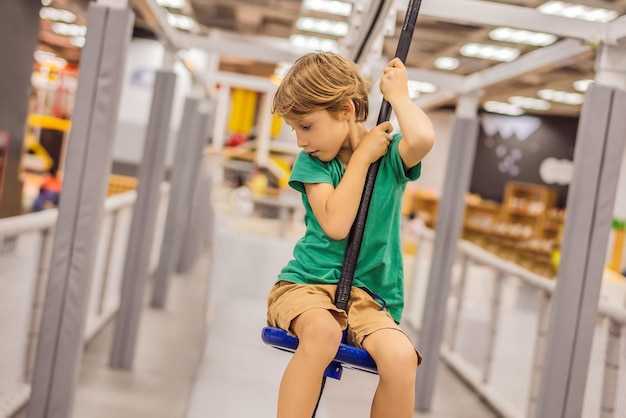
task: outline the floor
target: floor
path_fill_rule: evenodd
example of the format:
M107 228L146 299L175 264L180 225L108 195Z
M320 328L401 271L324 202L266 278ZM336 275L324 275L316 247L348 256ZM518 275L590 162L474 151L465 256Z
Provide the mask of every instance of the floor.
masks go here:
M289 229L285 238L278 238L276 223L269 221L218 218L211 261L204 257L191 273L173 279L167 307L163 310L144 309L135 366L132 371L114 370L107 367L113 325L108 327L88 346L83 360L75 403L75 418L115 417L120 418L189 418L212 417L238 418L249 417L262 418L275 416L277 390L282 372L290 355L268 347L261 342L260 333L264 323L266 293L273 282L277 271L290 256L294 240L300 232L295 228ZM369 404L376 385L376 376L346 370L341 381L328 380L317 418L369 416ZM431 413L416 413L415 417L490 418L495 416L446 366L440 366Z

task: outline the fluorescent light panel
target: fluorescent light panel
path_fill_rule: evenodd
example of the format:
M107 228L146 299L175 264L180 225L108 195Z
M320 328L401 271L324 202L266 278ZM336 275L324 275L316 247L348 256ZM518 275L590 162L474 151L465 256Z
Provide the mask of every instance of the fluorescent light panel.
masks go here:
M36 50L34 54L34 59L41 64L55 67L60 68L64 68L67 64L66 60L53 54L53 53L40 50Z
M83 48L86 42L86 38L83 36L75 36L77 37L73 37L70 39L70 43L76 47L81 48Z
M491 39L499 41L538 46L547 46L553 44L558 39L557 36L551 34L510 28L506 27L500 27L491 31L489 35Z
M321 19L310 17L300 17L296 24L297 28L303 31L320 33L340 37L347 35L349 28L346 22L335 21L326 19Z
M434 63L435 66L440 69L445 70L453 70L459 67L459 61L457 58L445 56L441 57L437 58Z
M437 86L431 83L413 80L409 80L408 83L409 96L413 99L416 99L422 93L433 93L437 90Z
M507 115L516 116L520 115L524 113L522 108L516 105L510 103L495 101L486 101L483 106L485 110L489 112L503 114Z
M85 36L87 32L86 26L71 24L60 22L56 22L51 25L52 32L60 35L73 37L78 36Z
M186 0L156 0L157 4L161 6L170 8L175 9L180 9L184 8L186 4Z
M545 14L560 16L574 19L578 19L596 22L609 22L617 18L618 14L616 11L603 8L598 8L587 6L580 4L574 4L561 1L550 1L538 7L537 10Z
M583 103L583 97L580 93L564 91L549 89L542 89L537 93L540 98L554 102L566 104L571 105L579 105Z
M196 25L195 21L191 17L183 15L177 14L167 13L167 19L168 23L173 27L184 30L192 30Z
M295 46L301 48L305 48L313 50L318 50L336 52L338 49L338 45L336 41L331 39L315 37L298 34L293 34L289 39L290 43Z
M574 82L573 85L575 89L576 90L580 92L586 92L590 85L594 83L594 80L590 79L582 79Z
M304 0L304 9L319 12L343 16L350 16L352 9L352 4L346 2L334 0Z
M470 42L462 46L460 50L462 55L475 58L486 59L504 62L509 62L514 60L519 56L520 52L517 48L505 47L493 45Z
M39 15L41 19L49 20L67 23L74 23L76 20L76 15L70 11L48 7L43 7L40 11Z
M544 111L550 109L551 105L548 101L531 97L519 96L513 96L509 98L509 102L514 105L518 106L525 109L533 110L537 110Z

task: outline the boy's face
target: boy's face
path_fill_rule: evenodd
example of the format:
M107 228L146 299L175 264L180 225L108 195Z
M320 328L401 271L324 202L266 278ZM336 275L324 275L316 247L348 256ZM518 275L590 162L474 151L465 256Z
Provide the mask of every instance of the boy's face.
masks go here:
M295 131L297 139L297 145L311 155L325 162L331 161L335 158L346 141L348 141L349 128L349 124L345 117L341 113L336 116L333 115L326 110L318 110L297 119L285 119L286 123Z

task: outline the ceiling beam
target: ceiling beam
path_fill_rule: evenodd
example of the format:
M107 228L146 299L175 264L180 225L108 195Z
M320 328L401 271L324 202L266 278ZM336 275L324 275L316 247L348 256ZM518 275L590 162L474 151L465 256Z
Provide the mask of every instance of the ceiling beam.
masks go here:
M598 43L607 40L607 23L599 23L544 14L532 8L485 1L467 0L438 0L424 2L419 15L445 21L476 25L493 26L506 26L534 31L551 33L561 37L579 39L594 43ZM397 0L398 11L407 6L409 0ZM624 32L624 29L620 28L619 32Z
M454 91L460 91L463 89L465 77L463 76L443 71L439 71L407 67L407 75L409 80L428 82L436 85L439 87L445 86L445 88ZM371 73L374 75L382 76L383 70L386 66L388 61L385 59L380 59L371 63Z
M535 50L524 55L513 62L500 64L465 77L460 88L456 89L450 86L445 90L421 97L416 100L418 106L428 109L448 103L455 97L461 94L484 89L488 87L549 65L574 57L591 49L591 47L573 39L567 39L550 46Z
M503 81L508 80L541 68L576 56L582 53L589 51L591 47L577 40L571 39L566 39L550 46L534 50L520 57L512 62L500 64L466 76L460 93L468 92L485 88Z
M355 3L350 23L351 23L350 33L343 44L344 51L342 53L359 64L368 59L369 53L374 43L379 40L382 35L384 28L385 21L394 3L394 0L369 0L370 7L355 14L354 8L360 7Z
M626 38L626 15L624 15L614 21L610 23L607 32L607 42L613 44L617 44L620 39Z
M167 23L166 11L153 0L132 0L132 4L139 12L149 27L156 35L166 48L177 50L184 48L184 46L177 44L175 40L176 30Z
M245 58L261 62L292 62L300 56L309 51L296 48L285 39L265 36L253 35L242 35L234 34L224 31L212 29L208 36L200 36L181 32L175 33L175 38L179 44L184 45L185 48L196 48L204 50L210 53L216 53L221 55Z
M454 100L458 97L459 93L456 91L448 89L440 90L434 93L422 96L421 96L413 102L422 109L426 111L431 110L437 108Z

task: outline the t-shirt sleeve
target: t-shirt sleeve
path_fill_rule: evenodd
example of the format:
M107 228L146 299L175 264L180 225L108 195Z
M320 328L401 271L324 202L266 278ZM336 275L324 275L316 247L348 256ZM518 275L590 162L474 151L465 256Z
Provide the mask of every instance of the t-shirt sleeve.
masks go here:
M405 170L403 162L399 153L398 146L402 137L402 133L397 133L393 135L393 140L387 155L390 166L396 177L401 183L405 183L416 180L420 177L421 171L421 161L417 164L407 170Z
M312 184L317 183L328 183L333 184L332 178L328 169L327 164L303 151L298 156L294 164L289 180L289 186L302 193L305 193L304 183L308 183Z

